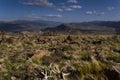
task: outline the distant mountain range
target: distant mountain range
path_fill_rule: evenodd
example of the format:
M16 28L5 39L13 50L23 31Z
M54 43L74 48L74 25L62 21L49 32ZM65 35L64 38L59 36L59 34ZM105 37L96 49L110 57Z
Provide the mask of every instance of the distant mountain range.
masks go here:
M27 20L15 20L17 21L5 22L0 22L0 30L2 30L12 32L30 31L38 31L40 30L45 31L49 31L61 33L78 33L76 32L85 33L115 33L120 34L120 21L95 21L89 22L73 23L64 23L51 21L35 20L31 21Z
M78 33L76 32L85 33L111 33L120 34L120 22L118 21L91 21L93 22L88 22L74 23L70 23L62 24L56 27L50 28L46 28L45 31L46 31L60 32L61 34L61 32L64 33L69 33L67 32L72 33Z
M57 26L61 24L60 22L49 21L39 20L15 20L17 21L5 22L1 21L0 24L0 30L12 32L16 32L27 31L38 31L45 28L49 27L53 27Z

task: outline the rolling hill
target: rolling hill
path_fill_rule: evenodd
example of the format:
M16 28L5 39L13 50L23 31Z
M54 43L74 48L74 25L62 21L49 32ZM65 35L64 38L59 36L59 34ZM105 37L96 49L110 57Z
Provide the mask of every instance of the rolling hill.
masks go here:
M17 21L5 22L0 22L0 30L8 31L9 32L14 32L29 31L41 31L39 30L46 31L50 31L60 33L79 33L77 32L82 33L115 33L120 34L120 21L95 21L89 22L73 23L64 23L51 21L35 20L31 21L33 20L29 21L31 20L15 20Z
M31 20L15 20L17 21L3 22L1 20L0 25L0 30L12 32L16 32L27 31L38 31L44 28L50 27L54 27L59 25L62 23L51 21L37 20L29 21Z
M120 22L112 21L92 21L94 22L89 22L75 23L70 23L62 24L56 27L52 28L46 28L45 31L46 31L60 32L61 34L61 32L64 33L69 33L67 32L72 33L77 33L75 32L85 33L115 33L120 34Z

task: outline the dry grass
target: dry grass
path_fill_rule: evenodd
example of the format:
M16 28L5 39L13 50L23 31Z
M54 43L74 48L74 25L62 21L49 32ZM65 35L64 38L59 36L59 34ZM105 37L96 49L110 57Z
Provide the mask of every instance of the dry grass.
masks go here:
M73 35L61 34L46 36L39 34L30 35L29 33L27 37L26 36L25 38L23 34L18 34L8 33L5 35L0 35L0 80L10 80L11 78L15 78L18 80L31 80L39 78L37 77L39 76L35 76L35 74L40 76L40 72L36 71L36 68L40 68L38 67L41 66L46 70L50 72L52 71L49 67L50 63L57 64L57 65L59 69L59 74L60 72L62 67L64 67L68 65L74 68L70 71L70 76L67 76L67 80L106 80L106 76L103 73L103 71L106 67L120 63L120 35L93 35L81 34ZM54 80L56 79L59 80L56 74L51 75L56 77L52 79ZM40 37L38 41L38 37L35 37L36 35Z

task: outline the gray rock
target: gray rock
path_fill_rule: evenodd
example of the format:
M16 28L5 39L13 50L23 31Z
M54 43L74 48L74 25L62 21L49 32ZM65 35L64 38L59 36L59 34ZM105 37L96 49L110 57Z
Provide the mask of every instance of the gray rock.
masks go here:
M106 77L107 75L108 80L120 80L120 66L113 66L111 67L107 68L104 70Z

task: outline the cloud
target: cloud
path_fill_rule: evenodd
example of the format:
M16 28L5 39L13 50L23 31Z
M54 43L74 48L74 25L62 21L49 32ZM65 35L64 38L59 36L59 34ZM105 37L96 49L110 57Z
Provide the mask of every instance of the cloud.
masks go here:
M64 11L72 11L76 9L81 9L83 7L79 5L72 5L70 6L63 6L59 8L56 8L56 10L61 12Z
M40 15L34 13L30 13L32 14L24 15L20 18L23 19L34 20L38 19L36 20L40 19L41 20L51 18L49 19L54 18L62 18L63 16L59 14L52 14Z
M83 7L79 5L74 5L69 7L72 7L70 8L79 9Z
M53 5L53 3L52 3L47 0L29 0L31 1L23 2L24 5L33 6L46 7L54 6Z
M59 6L59 7L54 5L53 3L48 0L27 0L26 2L22 2L22 4L29 6L33 6L44 7L51 7L56 10L61 12L64 11L73 11L73 10L82 8L82 6L78 5L74 5L64 6L66 4L64 2L64 5L62 3L63 6ZM67 0L67 2L75 3L79 2L76 0Z
M64 8L64 11L72 11L74 9L67 7L69 8Z
M78 1L76 0L69 0L66 2L73 3L78 3Z
M105 13L106 12L101 12L93 11L93 14L96 15L104 15Z
M61 12L64 11L63 9L59 8L56 9L56 10Z
M104 15L105 13L106 12L102 12L92 11L86 11L85 14L88 15Z
M115 9L115 7L111 6L113 7L107 7L108 10L111 11Z
M35 19L42 19L42 16L38 16L37 14L32 13L30 14L24 15L20 18L23 19L30 19L28 20Z
M92 15L94 13L92 11L88 11L84 14L88 15Z
M104 15L106 13L104 12L100 12L95 15Z
M50 18L59 18L64 17L62 15L58 14L47 14L49 15L45 15L41 17Z
M57 8L56 10L61 12L66 11L72 11L74 9L69 7L65 7L63 8Z

